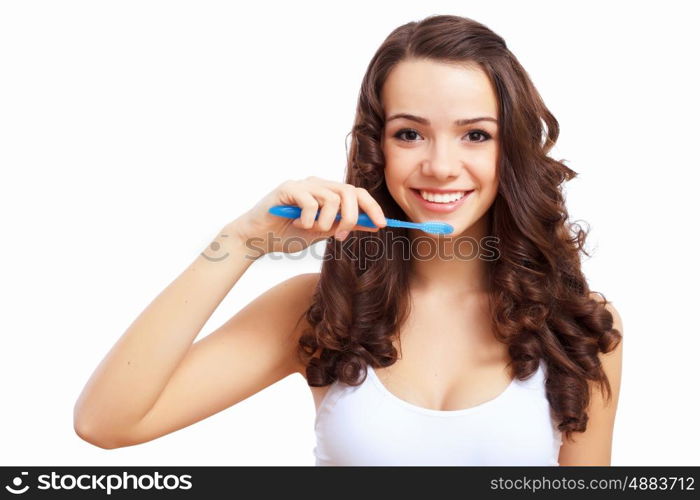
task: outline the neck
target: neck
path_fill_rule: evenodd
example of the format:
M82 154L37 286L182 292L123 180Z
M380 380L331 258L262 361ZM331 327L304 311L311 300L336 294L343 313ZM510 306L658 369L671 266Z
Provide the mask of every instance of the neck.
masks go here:
M411 260L410 287L417 291L446 296L481 294L488 291L487 267L490 263L482 257L483 238L488 235L488 213L474 224L457 236L429 236L419 230L409 230L411 239L420 238L410 247L415 250Z

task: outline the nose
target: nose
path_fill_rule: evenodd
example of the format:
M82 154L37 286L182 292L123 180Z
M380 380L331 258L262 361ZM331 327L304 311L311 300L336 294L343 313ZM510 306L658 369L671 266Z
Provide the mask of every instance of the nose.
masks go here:
M421 164L421 173L427 177L433 177L440 181L444 181L452 179L458 176L462 168L462 163L458 155L450 151L450 144L435 142L430 149L429 157L424 159Z

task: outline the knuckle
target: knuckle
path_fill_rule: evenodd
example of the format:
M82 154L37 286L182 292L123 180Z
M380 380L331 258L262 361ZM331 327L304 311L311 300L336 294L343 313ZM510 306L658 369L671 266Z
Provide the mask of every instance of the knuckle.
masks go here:
M357 196L356 191L354 187L346 187L342 188L343 197L348 200L357 200Z

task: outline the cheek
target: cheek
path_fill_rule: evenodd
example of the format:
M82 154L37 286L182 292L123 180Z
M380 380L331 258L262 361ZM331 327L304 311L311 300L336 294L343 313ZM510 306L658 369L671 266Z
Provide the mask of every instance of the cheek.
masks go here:
M387 186L391 187L392 186L397 187L402 184L403 184L410 172L410 168L405 165L409 164L393 157L385 157L385 163L384 174Z
M386 185L389 192L395 200L396 198L398 189L401 184L401 178L400 174L391 162L387 162L384 169L384 176Z
M415 163L417 154L416 150L412 150L409 148L403 148L396 146L387 146L383 149L385 161L389 164L390 163L400 165L408 163Z
M497 190L498 186L498 182L497 169L495 164L485 164L472 171L483 191L489 193Z
M385 164L384 174L385 182L390 195L393 199L402 209L406 210L407 205L410 194L406 187L406 183L410 173L410 168L401 167L401 163L397 163L389 161Z

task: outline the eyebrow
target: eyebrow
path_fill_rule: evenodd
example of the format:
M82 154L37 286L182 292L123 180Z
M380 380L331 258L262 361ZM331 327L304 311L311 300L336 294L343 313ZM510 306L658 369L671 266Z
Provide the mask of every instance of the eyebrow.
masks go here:
M403 118L420 123L426 125L430 126L430 122L428 119L407 113L397 113L387 118L386 122L396 119ZM458 126L468 125L474 123L482 121L491 121L497 124L499 123L494 117L482 116L484 117L479 117L464 119L459 119L454 122L455 125Z

